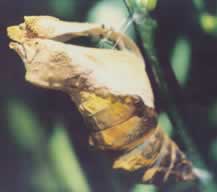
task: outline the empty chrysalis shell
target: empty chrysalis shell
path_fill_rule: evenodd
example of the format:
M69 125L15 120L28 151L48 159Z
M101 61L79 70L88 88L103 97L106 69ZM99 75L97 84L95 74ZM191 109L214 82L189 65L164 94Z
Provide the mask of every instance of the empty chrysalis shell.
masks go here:
M177 146L163 131L158 125L157 120L157 115L155 111L153 94L151 87L145 68L145 64L139 50L134 42L124 34L110 30L101 25L89 23L66 22L50 16L33 16L24 18L24 23L14 26L8 28L8 35L11 40L10 47L15 50L24 62L26 70L26 80L33 84L44 88L60 90L65 92L72 98L79 110L91 129L91 132L89 141L92 146L105 151L115 151L119 152L113 164L113 169L121 169L130 172L136 171L142 169L144 170L143 182L151 182L160 177L160 181L165 181L170 177L176 178L180 180L191 180L195 178L191 164ZM91 48L66 43L68 40L83 36L106 38L116 43L119 49L113 49Z

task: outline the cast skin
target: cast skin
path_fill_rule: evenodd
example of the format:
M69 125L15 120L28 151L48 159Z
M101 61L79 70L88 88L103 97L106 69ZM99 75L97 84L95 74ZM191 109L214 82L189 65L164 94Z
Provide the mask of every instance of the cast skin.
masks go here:
M128 37L123 34L109 30L102 25L86 23L65 22L53 17L45 16L34 16L30 17L25 17L24 23L14 26L8 28L8 35L11 40L10 47L15 50L24 62L26 70L26 80L33 84L44 88L60 90L66 92L73 100L84 118L88 123L92 130L89 141L92 146L105 151L110 150L119 151L120 155L114 161L113 168L118 169L123 169L127 171L132 172L142 168L146 170L143 177L143 182L152 181L159 172L163 173L162 181L166 181L169 176L182 180L191 180L195 178L191 164L177 146L162 130L157 123L157 115L154 108L154 99L152 90L141 54L135 43ZM91 48L67 44L67 40L80 36L99 36L106 37L117 43L118 49L111 49Z

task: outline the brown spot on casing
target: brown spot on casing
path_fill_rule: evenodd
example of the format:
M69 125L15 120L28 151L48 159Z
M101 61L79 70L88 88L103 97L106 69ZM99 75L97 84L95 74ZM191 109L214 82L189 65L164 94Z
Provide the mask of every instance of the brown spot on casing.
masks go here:
M129 171L134 171L139 169L143 167L143 168L151 166L155 161L160 150L162 146L161 145L163 141L163 139L159 139L159 138L155 136L158 135L159 129L159 127L152 132L147 135L144 135L143 140L143 142L139 144L129 151L127 151L117 159L115 161L113 165L113 168L119 169L123 169ZM159 144L155 145L156 143L155 144L156 140Z
M122 123L108 129L96 132L91 134L92 140L95 146L101 148L101 149L122 150L129 150L131 144L131 148L132 148L133 142L137 141L139 139L145 135L143 134L147 134L148 129L144 128L143 124L143 120L140 117L134 116L128 120Z

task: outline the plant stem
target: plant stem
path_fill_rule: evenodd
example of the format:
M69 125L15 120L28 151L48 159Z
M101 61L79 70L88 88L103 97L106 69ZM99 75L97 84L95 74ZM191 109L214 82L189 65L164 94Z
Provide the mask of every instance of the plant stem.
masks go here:
M153 43L154 45L154 34L156 27L156 21L151 18L147 9L136 1L134 0L124 0L126 6L128 10L130 15L133 19L136 13L142 20L135 20L134 24L136 33L138 37L139 42L142 42L142 45L140 45L144 58L147 64L148 71L154 79L154 87L160 95L162 100L165 104L168 115L173 125L176 129L186 149L188 154L194 163L198 165L199 167L207 170L207 167L190 136L186 130L187 125L183 119L183 117L180 112L185 112L186 110L181 99L183 95L180 95L180 87L175 78L175 76L172 72L172 69L170 74L174 80L173 84L174 86L172 92L166 80L164 71L161 66L157 58L155 53ZM215 183L210 179L206 184L206 185L202 184L200 188L206 188L209 184L215 186ZM213 189L216 190L216 188Z

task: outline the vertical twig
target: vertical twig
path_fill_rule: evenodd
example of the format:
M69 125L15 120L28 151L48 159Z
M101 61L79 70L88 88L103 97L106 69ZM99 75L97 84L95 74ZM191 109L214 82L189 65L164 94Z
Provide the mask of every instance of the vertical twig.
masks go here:
M123 0L128 10L131 17L138 17L134 19L135 30L139 40L143 44L140 47L144 55L144 59L146 60L147 65L151 68L152 74L155 80L155 84L160 95L167 108L166 110L173 125L176 129L186 149L188 154L194 163L198 165L199 167L208 170L200 154L197 149L196 145L194 143L186 130L187 125L183 120L180 111L184 111L183 108L183 101L179 103L179 99L181 96L177 93L174 95L169 88L167 81L165 79L165 75L156 56L153 46L154 38L154 34L156 26L156 21L151 18L149 11L145 5L138 2L134 0ZM215 185L214 180L213 182L211 178L207 183L203 184L201 182L201 188L205 188L209 185ZM175 82L176 90L180 89L178 83ZM148 2L147 0L143 2ZM175 74L170 74L173 76Z
M164 73L156 56L155 53L153 45L154 39L154 34L156 26L156 21L153 20L150 16L147 10L143 9L139 10L139 8L135 8L130 6L134 4L127 3L127 1L125 0L125 3L131 15L132 18L134 14L143 14L143 18L142 16L143 21L136 21L135 24L135 29L140 42L142 42L142 46L139 47L141 48L148 67L151 67L153 77L154 77L157 87L157 89L162 98L163 102L167 107L167 111L169 115L171 120L175 127L180 130L180 133L183 140L183 142L185 146L194 146L194 145L191 141L190 137L184 129L185 126L183 121L181 119L177 110L177 104L176 100L170 90L164 76L165 76ZM193 151L188 151L191 153ZM139 12L140 13L135 13L135 12ZM190 150L189 147L188 148L188 150ZM177 86L179 89L178 85ZM185 139L188 138L187 140Z

